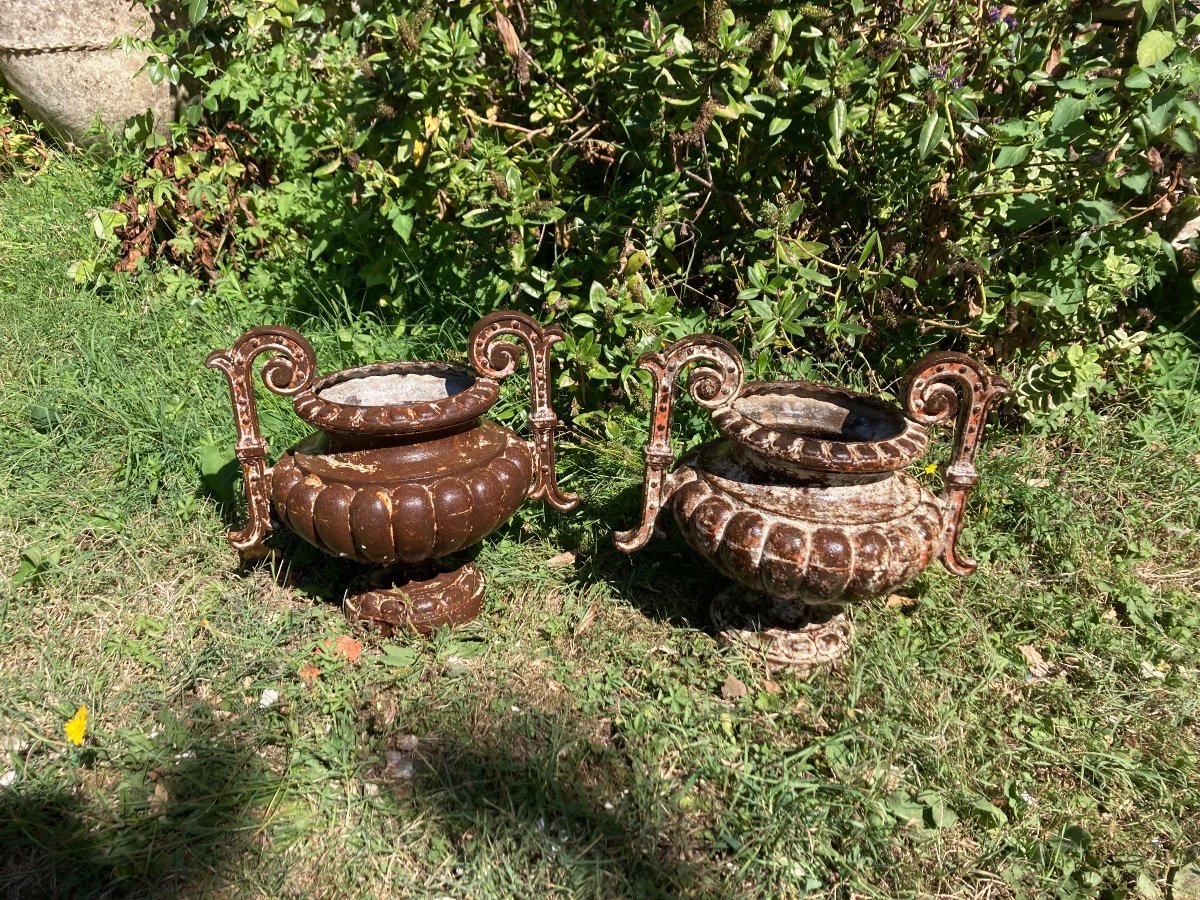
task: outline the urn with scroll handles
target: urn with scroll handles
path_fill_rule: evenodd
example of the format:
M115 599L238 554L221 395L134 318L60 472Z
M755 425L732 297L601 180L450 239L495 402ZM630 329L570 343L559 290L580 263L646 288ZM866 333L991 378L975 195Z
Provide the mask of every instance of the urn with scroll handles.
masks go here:
M476 544L509 519L527 498L543 498L558 510L573 510L579 499L558 487L553 437L558 420L550 401L550 348L564 336L557 326L542 327L523 314L500 310L477 322L469 337L470 368L442 362L402 361L363 366L317 378L314 349L299 333L282 326L255 327L226 351L213 351L206 363L227 375L238 433L236 452L241 465L249 510L248 526L228 536L233 547L250 554L280 525L327 553L377 567L353 584L345 602L348 616L385 633L404 628L424 632L470 620L481 610L485 576L474 562L456 561L454 555ZM260 434L253 389L253 361L261 354L270 354L261 375L269 390L291 397L295 414L318 429L267 467L267 444ZM524 350L531 364L530 441L484 417L499 398L499 380L514 371Z
M616 536L617 547L630 553L649 542L661 511L668 506L689 547L737 584L717 595L710 612L725 641L752 646L773 662L807 671L846 652L851 634L844 607L867 598L887 594L915 579L936 558L955 575L970 575L977 566L957 549L966 500L979 478L974 465L989 408L1008 391L1007 383L964 354L944 352L930 354L908 370L902 408L860 392L802 381L744 382L742 361L733 346L719 337L703 335L684 339L638 361L655 379L650 438L645 449L644 499L641 524ZM669 436L677 377L694 362L687 385L691 398L708 409L721 438L694 449L675 464ZM905 470L925 454L929 426L953 419L956 428L951 459L944 468L942 493L936 496Z

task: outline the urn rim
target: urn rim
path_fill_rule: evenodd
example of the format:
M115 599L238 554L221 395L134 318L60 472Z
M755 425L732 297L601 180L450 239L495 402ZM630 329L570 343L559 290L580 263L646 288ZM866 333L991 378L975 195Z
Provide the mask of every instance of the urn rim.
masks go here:
M923 457L929 439L925 428L891 403L857 391L799 380L748 383L731 403L714 413L712 418L719 432L742 450L766 461L786 464L799 470L859 474L879 473L902 469Z
M459 365L443 362L406 360L360 366L322 376L294 399L293 408L299 417L310 424L327 432L357 435L411 435L442 431L478 419L490 410L499 398L499 382ZM339 402L323 395L332 388L358 379L385 378L391 376L422 376L460 382L462 386L455 389L447 388L445 395L429 399L418 398L391 403Z

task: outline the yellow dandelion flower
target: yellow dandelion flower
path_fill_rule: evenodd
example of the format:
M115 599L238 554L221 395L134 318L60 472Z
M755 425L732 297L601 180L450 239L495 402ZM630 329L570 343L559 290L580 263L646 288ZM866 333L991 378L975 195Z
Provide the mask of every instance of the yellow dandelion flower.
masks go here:
M64 732L69 742L77 746L82 745L87 728L88 714L88 710L86 706L80 706L74 716L64 724Z
M936 462L931 462L924 467L924 472L927 474L932 474L937 471L938 465Z

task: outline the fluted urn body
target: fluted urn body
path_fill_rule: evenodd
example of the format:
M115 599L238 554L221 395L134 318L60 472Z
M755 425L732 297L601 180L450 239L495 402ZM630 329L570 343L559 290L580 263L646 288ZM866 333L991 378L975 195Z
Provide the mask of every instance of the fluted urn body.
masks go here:
M703 335L644 358L641 364L655 375L656 395L650 442L647 446L646 497L641 528L617 535L621 549L635 550L648 540L660 510L668 506L689 547L739 586L721 593L713 603L713 617L727 641L752 644L775 661L806 670L847 650L850 627L843 606L889 593L912 581L938 556L954 573L970 574L975 564L958 556L956 546L966 496L978 479L972 463L988 407L1006 386L961 354L934 354L910 369L906 410L850 390L797 381L742 383L740 359L726 341ZM683 366L701 359L717 367L694 370L689 386L693 397L710 409L721 438L688 452L669 473L672 457L668 436L674 381ZM924 455L928 442L927 425L957 415L960 424L955 456L946 470L944 494L936 496L905 470Z
M511 517L527 497L544 497L559 510L573 509L578 498L562 493L556 484L552 434L557 421L549 402L548 349L562 334L555 328L544 329L519 313L501 312L485 318L473 330L470 341L474 370L446 363L407 361L364 366L315 379L312 347L296 332L277 326L251 330L228 351L212 353L208 364L227 373L239 428L238 455L242 462L250 511L249 527L229 537L242 552L254 552L273 529L281 525L328 554L382 567L353 585L345 605L349 616L387 632L403 626L426 632L440 625L461 623L477 615L484 595L484 576L473 563L446 560L482 540ZM282 454L272 469L265 467L266 445L259 434L250 377L252 359L263 351L279 354L265 365L262 378L270 389L292 396L294 413L318 430ZM496 339L506 335L521 339L533 363L532 442L484 418L499 397L498 380L516 368L518 345Z

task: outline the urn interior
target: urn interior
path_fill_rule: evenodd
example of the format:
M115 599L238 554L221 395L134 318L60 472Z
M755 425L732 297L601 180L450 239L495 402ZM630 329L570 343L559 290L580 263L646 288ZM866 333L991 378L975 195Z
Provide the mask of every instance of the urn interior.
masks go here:
M355 374L352 369L349 377L319 390L316 395L326 402L349 406L372 407L399 406L426 403L445 399L460 393L469 388L476 379L451 371L439 373L394 371L387 374Z
M719 431L728 438L747 463L783 475L800 475L813 472L838 472L850 474L877 474L903 468L922 456L928 439L924 429L896 407L875 398L847 390L803 382L760 382L747 385L731 404L712 416Z
M854 397L815 388L809 392L786 391L770 391L738 398L733 404L735 410L766 428L788 435L847 443L887 440L899 436L905 429L904 416L897 410L883 408Z
M297 396L294 402L295 413L309 423L329 433L357 438L378 437L404 438L469 427L489 411L499 396L497 382L454 364L420 361L401 361L348 369L318 379L309 390Z

